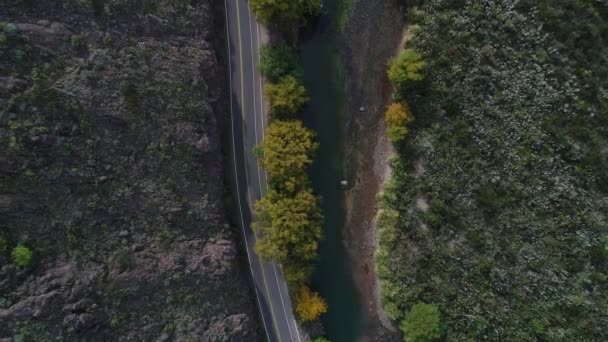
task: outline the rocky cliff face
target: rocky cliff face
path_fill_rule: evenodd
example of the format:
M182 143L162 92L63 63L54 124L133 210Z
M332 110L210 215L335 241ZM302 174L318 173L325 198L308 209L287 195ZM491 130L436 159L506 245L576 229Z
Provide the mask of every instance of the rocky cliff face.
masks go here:
M225 216L222 160L219 135L222 111L222 75L214 48L222 35L221 22L215 22L214 0L178 1L80 0L28 1L9 0L0 10L0 339L28 341L67 340L256 341L255 311L236 246L237 233L228 226ZM31 261L12 253L18 244L32 251Z

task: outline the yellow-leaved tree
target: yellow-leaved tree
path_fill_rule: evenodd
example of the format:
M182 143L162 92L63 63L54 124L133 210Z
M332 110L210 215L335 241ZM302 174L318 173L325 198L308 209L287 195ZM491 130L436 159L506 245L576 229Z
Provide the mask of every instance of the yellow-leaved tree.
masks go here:
M302 110L309 100L306 90L299 79L291 75L289 75L280 79L277 83L273 83L266 85L265 92L270 104L271 115L278 118L285 118L294 116L297 113Z
M414 118L409 107L406 103L392 103L388 108L385 114L385 117L387 125L387 134L389 138L392 142L396 143L404 139L407 135L408 131L407 124L411 122Z
M295 120L282 121L280 120L273 120L267 128L265 139L261 146L262 153L261 162L262 166L267 169L270 179L271 185L275 188L292 192L296 191L300 185L306 184L306 168L313 163L313 156L319 145L314 140L314 133L310 130L304 127L301 121Z
M306 286L301 286L297 296L296 311L301 319L304 321L311 321L319 318L319 316L327 311L327 305L324 299L317 293L312 291Z
M312 271L317 254L318 242L322 235L322 225L323 219L319 204L319 198L315 196L310 188L305 188L293 195L283 193L271 190L261 199L257 202L255 211L257 219L253 226L258 238L256 242L256 251L262 259L276 261L283 265L286 278L289 284L301 284L309 276Z

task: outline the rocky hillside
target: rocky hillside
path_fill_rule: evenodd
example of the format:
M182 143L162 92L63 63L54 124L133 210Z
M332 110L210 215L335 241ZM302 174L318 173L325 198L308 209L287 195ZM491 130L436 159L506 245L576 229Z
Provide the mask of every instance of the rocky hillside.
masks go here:
M237 234L226 222L220 133L224 72L218 62L216 50L223 49L221 22L216 22L217 5L213 0L140 0L56 0L44 1L10 0L0 8L0 209L0 339L22 341L74 340L243 341L257 340L255 310L237 249Z

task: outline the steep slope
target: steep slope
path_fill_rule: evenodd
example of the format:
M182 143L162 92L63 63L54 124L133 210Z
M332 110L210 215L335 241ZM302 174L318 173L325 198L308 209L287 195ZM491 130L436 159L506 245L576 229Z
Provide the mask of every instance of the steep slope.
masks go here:
M225 218L220 128L223 112L222 76L215 50L225 48L215 40L222 36L222 21L215 18L217 4L211 0L189 1L64 0L39 2L9 1L0 11L0 203L0 336L35 341L56 339L73 340L191 340L214 341L219 339L256 340L256 324L252 299L237 252L236 239ZM32 250L32 262L10 256L18 244Z

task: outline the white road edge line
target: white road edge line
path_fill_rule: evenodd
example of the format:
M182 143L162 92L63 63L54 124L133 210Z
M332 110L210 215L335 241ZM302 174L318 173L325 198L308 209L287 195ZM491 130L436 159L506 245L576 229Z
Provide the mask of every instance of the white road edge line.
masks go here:
M245 247L253 282L253 285L261 316L268 341L270 341L270 337L268 333L268 330L261 304L254 277L255 277L252 267L244 221L241 202L239 186L238 170L236 164L236 146L234 134L233 108L232 87L232 75L231 60L230 37L228 19L228 9L226 0L224 1L225 7L225 17L226 32L227 36L226 37L228 52L229 86L230 100L230 112L231 116L230 120L231 124L231 131L233 147L233 161L235 174L235 178L239 211L241 221L241 225L245 242Z
M264 116L264 106L263 85L262 78L260 75L259 79L260 87L259 86L260 94L260 114L262 122L263 127L265 127ZM288 317L283 301L283 297L281 293L281 288L279 282L278 283L277 267L276 263L273 263L273 267L275 275L275 279L278 287L282 306L285 313L286 318ZM258 60L261 60L260 49L261 48L259 31L260 25L256 19L256 37L258 49ZM293 323L296 330L296 335L299 342L301 342L301 338L298 326L294 316ZM291 339L293 339L291 332L290 324L288 324ZM263 140L265 138L265 131L263 128L262 133ZM265 180L267 180L267 172L264 168ZM250 29L251 35L253 31ZM266 187L267 187L266 181L265 183ZM288 292L286 288L287 294Z
M254 124L256 144L258 143L257 126L257 105L255 99L257 96L255 80L256 80L256 65L254 55L253 33L252 22L254 18L250 8L248 7L250 34L251 57L253 92L254 90ZM290 338L293 342L293 336L290 322L288 320L289 316L285 307L284 301L276 270L276 263L272 262L273 271L282 307L287 325ZM262 189L262 182L260 174L260 168L259 161L256 160L256 164L258 169L258 175L260 192L261 196L265 195ZM257 53L260 59L259 30L256 32L258 48ZM264 125L263 115L263 106L259 112L262 119L262 124ZM260 92L262 89L261 77L260 78ZM265 126L262 125L262 130L265 131ZM256 29L258 29L257 19L256 21ZM262 94L260 94L260 99L262 98Z

